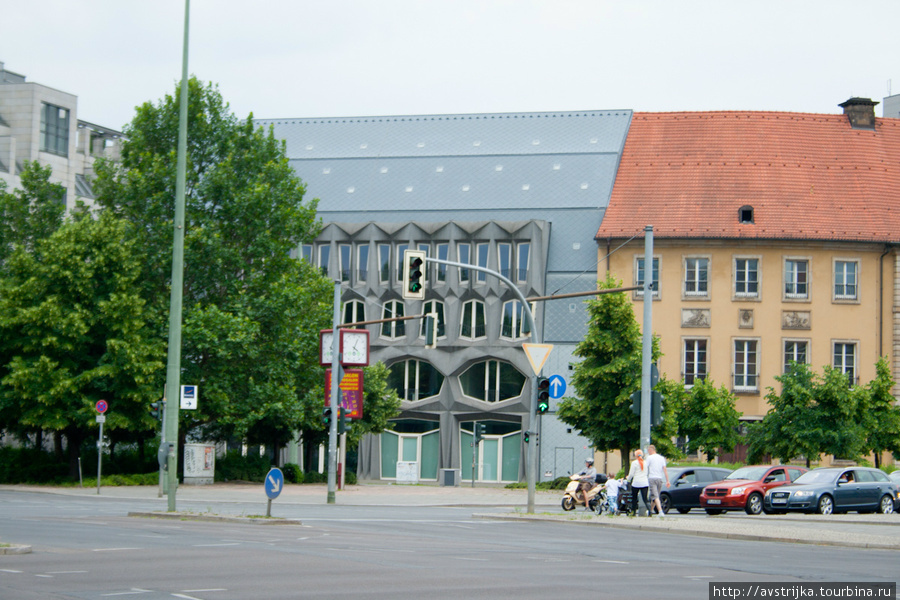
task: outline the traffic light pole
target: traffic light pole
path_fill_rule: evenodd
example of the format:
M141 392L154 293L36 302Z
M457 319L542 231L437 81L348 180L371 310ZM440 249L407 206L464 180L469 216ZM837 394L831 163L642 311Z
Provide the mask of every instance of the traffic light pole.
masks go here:
M650 443L651 411L651 375L652 353L652 324L653 280L653 227L648 225L645 230L644 278L643 285L643 321L642 354L641 399L640 424L640 447L646 452L647 447Z
M329 405L331 409L331 416L329 424L328 449L327 492L327 504L334 504L336 499L337 442L338 432L340 381L340 337L339 332L341 316L341 283L338 279L334 281L334 289L333 327L332 346L331 383Z

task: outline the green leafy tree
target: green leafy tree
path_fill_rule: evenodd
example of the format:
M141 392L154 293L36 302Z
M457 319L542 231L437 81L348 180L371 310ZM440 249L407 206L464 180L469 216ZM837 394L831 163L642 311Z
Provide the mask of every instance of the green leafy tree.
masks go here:
M631 304L624 293L607 293L587 301L589 319L588 330L584 340L577 345L574 355L582 359L574 368L572 385L578 396L563 398L557 406L557 415L561 421L580 430L581 434L589 439L594 448L601 451L620 450L625 461L630 450L639 444L640 430L639 418L632 413L630 394L640 388L642 357L642 336ZM610 276L600 284L600 290L621 287L621 283ZM654 338L653 361L659 358L658 340Z
M142 263L130 225L107 214L95 219L82 213L77 219L64 225L48 238L36 241L32 253L20 248L7 259L6 275L0 282L0 343L6 362L0 371L0 418L6 427L63 432L67 440L71 474L77 474L77 457L81 442L95 425L95 402L105 398L110 406L107 422L108 429L144 432L153 426L145 404L153 397L154 374L162 368L163 347L147 328L145 303L136 291Z
M16 247L32 252L37 241L49 237L62 224L66 206L63 201L65 190L61 185L49 182L51 167L42 167L38 162L26 161L21 176L21 188L8 192L4 181L0 181L0 266L4 263Z
M739 440L739 418L741 414L735 409L736 397L723 386L716 388L711 381L700 379L695 381L692 387L684 397L679 417L679 435L686 439L687 453L692 454L698 451L704 452L710 462L714 461L720 451L732 452Z
M816 402L815 421L816 432L822 441L819 453L831 454L836 457L856 460L861 456L866 436L863 420L859 418L859 408L864 401L866 390L861 386L852 386L846 374L830 366L825 366L821 377L816 378L815 397Z
M867 433L864 452L874 452L876 466L880 466L882 453L888 451L894 453L895 457L900 458L900 410L891 392L894 382L891 376L889 361L883 356L876 364L876 377L865 386L867 393L860 404L858 415L863 424L863 429Z
M182 435L192 428L220 441L235 436L276 447L285 442L301 420L302 399L314 383L309 375L316 363L319 330L330 325L331 285L320 273L290 256L299 244L313 240L321 226L315 215L317 200L304 201L305 187L288 163L283 142L255 125L252 117L236 119L213 84L205 86L193 78L189 81L188 134L185 211L182 382L199 385L201 394L198 411L181 411ZM161 338L167 335L176 171L176 153L180 97L176 92L155 104L145 103L127 128L121 163L99 162L94 187L99 206L135 224L138 242L147 252L140 290L157 314L155 323Z

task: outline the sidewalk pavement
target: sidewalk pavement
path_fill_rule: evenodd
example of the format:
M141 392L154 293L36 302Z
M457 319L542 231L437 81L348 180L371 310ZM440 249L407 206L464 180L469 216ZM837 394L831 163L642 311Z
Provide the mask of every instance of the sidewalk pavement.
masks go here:
M561 491L535 491L535 513L526 515L527 490L480 486L441 487L434 485L406 485L375 482L349 486L336 492L335 504L341 506L444 506L473 507L475 518L494 520L553 521L604 527L754 541L770 541L879 549L900 550L900 515L865 514L813 515L764 515L755 517L732 513L711 517L693 511L691 515L670 514L665 517L598 516L581 510L566 513L560 508ZM247 503L265 501L265 491L262 483L218 483L204 486L180 485L176 496L179 502ZM287 484L277 499L278 504L321 505L326 503L327 487L323 484L291 485ZM143 516L162 516L165 511L166 495L160 498L157 486L135 486L131 487L102 487L100 497L143 500L160 499L159 513L143 513ZM13 490L98 498L96 488L71 488L0 485L0 491ZM166 513L181 518L190 518L190 513Z

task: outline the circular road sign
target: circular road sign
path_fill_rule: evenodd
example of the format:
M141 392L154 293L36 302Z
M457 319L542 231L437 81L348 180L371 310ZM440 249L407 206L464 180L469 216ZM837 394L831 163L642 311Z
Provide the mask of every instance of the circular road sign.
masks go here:
M108 408L108 403L104 400L99 400L96 404L96 409L98 413L102 414L106 412Z
M278 468L272 468L268 473L265 479L265 490L267 497L271 500L277 498L282 490L284 482L284 477L282 471Z

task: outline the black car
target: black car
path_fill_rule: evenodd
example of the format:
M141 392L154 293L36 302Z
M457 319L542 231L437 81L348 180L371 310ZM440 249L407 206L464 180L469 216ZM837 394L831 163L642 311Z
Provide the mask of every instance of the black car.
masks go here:
M781 514L791 511L826 514L849 511L893 513L900 492L900 488L880 469L864 467L828 467L814 469L800 476L794 483L769 490L764 498L764 505L767 511L777 514Z
M682 514L688 513L692 508L700 508L700 495L705 486L720 481L730 474L732 470L715 467L676 467L668 469L670 486L662 488L660 499L663 512L668 513L670 509L675 509Z

